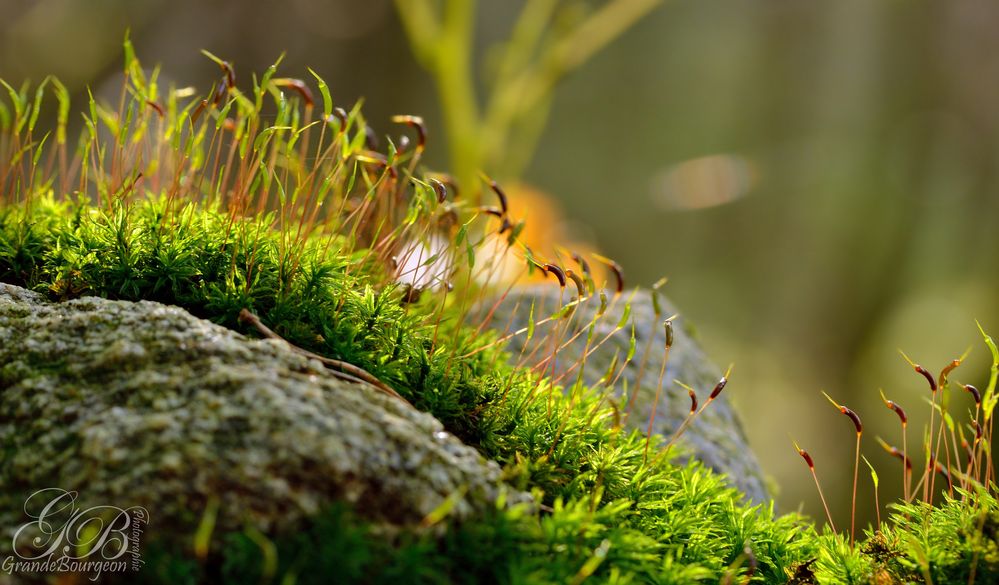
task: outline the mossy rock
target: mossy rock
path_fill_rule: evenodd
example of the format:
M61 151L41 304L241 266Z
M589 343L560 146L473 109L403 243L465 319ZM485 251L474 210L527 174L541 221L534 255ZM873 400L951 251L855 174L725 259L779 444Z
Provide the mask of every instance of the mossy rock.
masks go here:
M413 526L444 505L450 518L461 519L495 508L501 492L507 502L527 501L529 496L501 487L500 468L449 434L436 419L365 385L335 379L319 362L300 355L282 341L252 339L193 316L179 308L152 302L124 302L89 297L55 304L26 289L0 284L0 443L5 447L0 453L0 556L9 555L13 531L28 520L22 514L26 496L44 487L79 491L79 506L144 506L151 516L148 533L156 538L189 542L209 501L218 503L217 533L252 527L270 534L296 530L311 516L334 503L348 502L365 521L392 527Z
M624 382L615 385L619 397L626 386L633 395L620 401L618 409L626 426L645 432L652 418L652 432L668 439L676 433L688 416L691 404L687 391L675 382L682 381L696 390L699 404L703 405L723 374L707 357L694 338L692 329L683 317L673 318L674 341L671 348L658 405L653 412L666 339L663 323L666 317L677 313L676 308L660 296L658 317L649 290L628 291L607 305L605 314L596 319L592 345L610 335L598 348L587 347L587 328L593 323L601 304L595 296L583 301L569 317L553 322L561 328L556 335L561 343L554 368L547 370L569 388L575 381L584 352L588 353L583 371L583 383L597 388L616 358L619 367L624 364L631 342L630 324L634 323L635 353L620 375ZM725 476L754 502L763 503L769 499L759 464L747 441L737 414L723 391L688 427L678 442L687 453ZM536 320L556 312L571 299L555 286L514 287L495 309L491 321L494 327L514 331L526 327L531 305ZM544 356L551 353L552 337L550 333L531 336L519 335L510 338L509 347L516 361L522 355ZM630 305L630 323L614 332L624 314L626 305Z

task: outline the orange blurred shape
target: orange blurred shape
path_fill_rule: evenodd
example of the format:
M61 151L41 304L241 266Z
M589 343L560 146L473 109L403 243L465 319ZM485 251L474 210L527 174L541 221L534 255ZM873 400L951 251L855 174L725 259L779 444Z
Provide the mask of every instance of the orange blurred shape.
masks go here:
M538 268L528 272L523 246L529 247L538 262L555 264L565 269L571 269L581 275L581 267L571 258L573 253L580 255L589 263L593 278L598 287L606 281L609 275L606 269L590 255L597 250L594 245L573 234L562 207L549 195L534 187L523 183L514 183L503 187L509 203L508 216L512 224L524 220L525 224L518 239L520 244L510 248L507 243L507 234L495 234L500 222L494 221L485 244L477 251L477 263L489 264L495 262L495 270L490 270L489 282L498 285L517 283L521 284L545 281L546 274Z
M665 210L685 210L702 209L725 204L745 196L754 187L758 180L758 172L756 166L748 158L731 154L717 154L686 160L668 167L655 176L652 183L652 196L655 203Z

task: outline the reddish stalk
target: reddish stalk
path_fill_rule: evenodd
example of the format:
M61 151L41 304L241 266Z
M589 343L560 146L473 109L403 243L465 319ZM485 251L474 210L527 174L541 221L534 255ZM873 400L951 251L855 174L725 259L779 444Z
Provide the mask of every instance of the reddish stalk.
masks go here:
M907 451L907 415L900 405L886 398L883 390L879 389L882 399L886 407L895 412L900 421L902 430L903 446L901 454L904 462L908 462ZM910 494L911 470L909 466L903 464L903 498L908 502Z
M905 353L900 350L900 354L915 371L926 379L931 391L932 398L931 403L928 435L924 446L927 454L927 463L924 473L924 478L928 479L923 485L923 497L924 501L929 502L932 491L933 478L929 461L929 456L932 455L932 444L934 421L936 406L937 382L929 372L922 366L912 361Z
M859 471L860 451L860 446L863 427L859 416L852 410L845 406L838 404L827 394L823 392L826 398L844 415L850 418L855 427L856 431L855 465L852 492L851 515L851 547L855 542L855 522L856 500L857 484Z
M966 383L962 388L971 395L975 402L975 415L974 422L976 430L976 439L973 446L971 458L974 465L974 476L976 480L980 479L979 475L980 471L976 455L979 441L978 438L982 433L979 419L981 411L981 404L982 400L981 393L975 386ZM969 473L971 473L971 468L969 464Z
M943 393L940 408L941 423L938 433L937 440L934 450L934 457L939 458L940 446L942 440L946 461L946 467L948 470L951 466L951 454L948 444L947 436L943 430L946 422L951 432L951 443L956 445L956 440L953 434L953 427L952 423L947 423L948 419L947 410L948 400L947 393L948 376L955 369L960 366L963 361L967 356L969 349L958 358L953 360L942 369L937 380L937 386ZM950 496L953 496L953 487L950 481L948 491Z
M807 464L812 475L818 492L826 514L829 525L833 533L835 533L836 529L819 481L816 474L814 462L811 456L804 450L800 448L796 442L792 439L793 444L795 449Z

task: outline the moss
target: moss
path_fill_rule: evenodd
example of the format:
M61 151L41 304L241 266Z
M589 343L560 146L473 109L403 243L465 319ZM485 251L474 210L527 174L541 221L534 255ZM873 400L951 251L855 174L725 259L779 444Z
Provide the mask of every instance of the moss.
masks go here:
M807 521L795 515L776 516L770 506L750 506L722 477L693 461L683 464L656 455L662 442L639 433L614 424L621 407L608 389L578 385L568 394L531 370L511 365L496 335L467 322L468 308L488 294L475 253L489 233L510 239L512 255L533 266L532 255L472 200L459 201L420 164L421 149L390 143L385 153L369 151L367 125L358 108L337 110L323 83L321 115L311 92L283 93L296 85L276 78L273 66L244 93L234 86L228 63L219 86L201 100L160 89L126 49L129 97L116 110L91 102L85 131L75 155L80 174L55 172L69 147L61 140L44 147L33 132L40 102L12 89L13 106L0 131L0 186L7 197L0 207L0 279L63 300L90 294L108 299L151 300L177 305L226 327L250 333L237 317L246 308L298 347L363 368L443 423L445 428L501 466L511 488L532 491L540 507L504 504L463 519L442 511L426 515L423 528L394 529L360 509L335 503L307 517L304 529L285 530L256 523L219 533L220 543L200 558L183 543L194 536L182 533L149 542L146 582L537 582L679 583L729 581L842 583L932 576L936 583L963 578L973 565L983 579L995 571L994 499L987 494L931 509L901 508L875 543L853 549L838 535L819 535ZM4 380L49 367L61 371L57 361L19 364L13 357L4 367ZM125 343L101 357L109 370L128 363L134 348ZM413 251L418 257L416 274L398 274ZM558 308L551 319L571 319L570 309ZM436 252L433 241L451 242ZM583 302L599 302L593 290ZM66 131L60 116L56 136Z

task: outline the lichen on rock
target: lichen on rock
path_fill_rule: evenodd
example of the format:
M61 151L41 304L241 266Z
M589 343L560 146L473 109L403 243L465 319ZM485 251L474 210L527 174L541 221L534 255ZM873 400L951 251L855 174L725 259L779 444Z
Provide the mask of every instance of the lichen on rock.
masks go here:
M401 526L416 524L451 498L455 502L448 514L460 519L494 507L503 488L499 467L443 430L439 421L371 388L333 378L319 362L301 356L279 340L255 340L193 316L179 308L152 302L127 302L88 297L62 303L50 303L39 294L0 283L0 445L0 527L9 533L26 521L21 510L26 496L41 488L78 490L81 505L143 506L150 512L149 533L161 538L189 537L210 498L219 503L216 531L238 530L249 524L269 532L291 530L331 502L349 501L361 516L377 523ZM11 534L0 534L0 551L10 552ZM527 495L507 492L506 501L526 501Z

